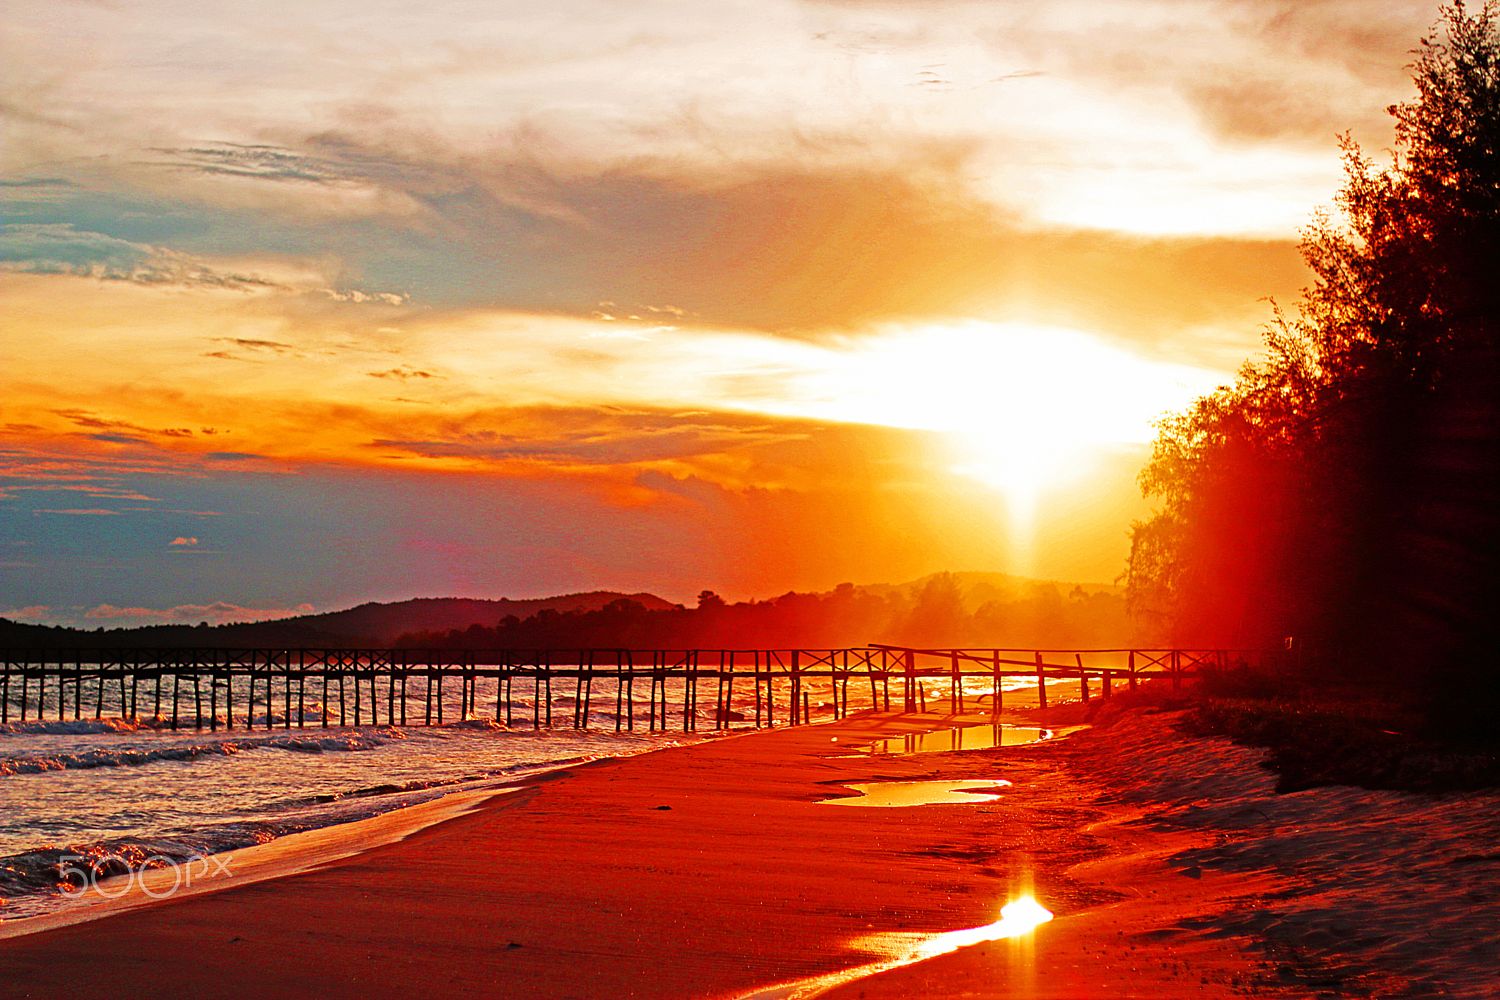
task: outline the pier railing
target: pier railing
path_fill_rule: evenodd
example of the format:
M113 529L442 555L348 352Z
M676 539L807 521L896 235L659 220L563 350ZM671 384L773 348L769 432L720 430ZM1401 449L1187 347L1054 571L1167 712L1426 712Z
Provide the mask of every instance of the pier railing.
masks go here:
M857 707L890 710L893 679L903 712L925 711L929 686L945 687L953 710L963 712L967 700L1000 714L1008 678L1025 678L1043 708L1062 684L1075 685L1083 701L1110 697L1114 687L1163 678L1175 687L1204 669L1265 660L1265 651L1228 649L1088 649L926 648L873 644L864 647L767 649L422 650L409 649L97 649L0 650L0 723L117 717L171 729L442 724L456 712L457 720L488 719L510 726L589 728L594 713L610 716L615 732L636 730L640 696L646 695L645 728L665 731L679 715L684 733L698 730L700 690L708 687L715 700L706 718L719 730L741 721L758 727L812 722L815 706L841 718ZM735 708L736 681L752 685L742 713Z

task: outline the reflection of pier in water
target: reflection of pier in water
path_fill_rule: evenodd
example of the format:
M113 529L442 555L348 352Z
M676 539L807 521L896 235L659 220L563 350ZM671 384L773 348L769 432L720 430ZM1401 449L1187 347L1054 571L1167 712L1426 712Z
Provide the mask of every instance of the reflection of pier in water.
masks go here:
M1038 705L1048 707L1048 684L1068 683L1085 700L1110 697L1114 687L1160 677L1179 687L1184 677L1240 659L1262 660L1262 651L1211 649L1096 649L1092 650L926 649L876 644L838 649L540 650L286 649L69 649L0 651L0 723L114 717L178 728L443 724L445 720L444 684L458 687L457 717L540 728L569 723L560 710L571 709L571 727L589 728L591 713L612 714L614 731L635 731L642 692L645 696L645 729L663 731L680 719L684 733L698 729L700 690L709 688L715 701L707 717L718 730L742 720L764 726L812 721L813 696L838 719L858 707L890 711L894 680L903 712L926 711L929 686L947 694L950 711L965 712L966 700L999 716L1009 677L1035 686ZM733 709L736 683L752 685L746 714Z
M926 753L986 749L1039 742L1052 736L1052 732L1045 728L1016 726L1000 723L957 726L884 738L862 748L864 752L877 755Z

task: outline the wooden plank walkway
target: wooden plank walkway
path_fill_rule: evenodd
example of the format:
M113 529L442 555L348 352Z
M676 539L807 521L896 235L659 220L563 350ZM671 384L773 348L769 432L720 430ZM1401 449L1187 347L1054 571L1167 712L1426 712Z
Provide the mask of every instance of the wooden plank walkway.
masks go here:
M989 700L991 714L1001 714L1005 678L1033 678L1042 708L1059 684L1076 685L1082 699L1109 698L1115 687L1163 677L1179 688L1184 678L1240 660L1262 661L1271 652L1227 649L942 649L873 644L862 647L819 649L698 649L468 650L357 649L93 649L0 651L0 723L118 718L169 729L298 728L338 725L444 725L457 686L457 720L488 718L507 726L590 728L593 715L611 715L614 731L635 731L644 686L647 730L666 731L679 718L683 732L694 732L705 717L719 730L741 721L761 727L810 723L814 707L830 707L835 720L859 708L890 710L893 679L905 712L924 711L929 687L945 688L955 711L964 711L965 700ZM753 714L734 710L736 682L750 683ZM706 687L715 699L707 716L699 707L699 694ZM602 707L613 694L613 712L595 708L595 688L604 688ZM490 705L480 714L481 682Z

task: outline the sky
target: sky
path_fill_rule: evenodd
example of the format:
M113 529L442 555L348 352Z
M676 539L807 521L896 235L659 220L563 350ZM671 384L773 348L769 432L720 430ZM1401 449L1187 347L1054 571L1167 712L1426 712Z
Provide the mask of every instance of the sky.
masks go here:
M1298 230L1331 203L1341 178L1336 136L1348 131L1376 158L1392 144L1387 105L1411 96L1406 65L1436 6L1386 0L1215 0L600 2L98 2L14 0L0 37L0 616L93 626L250 619L416 596L522 597L591 589L649 590L685 602L707 587L733 599L971 569L1109 583L1124 569L1130 522L1150 509L1135 486L1159 417L1223 383L1256 351L1274 299L1290 305L1308 278L1297 253Z

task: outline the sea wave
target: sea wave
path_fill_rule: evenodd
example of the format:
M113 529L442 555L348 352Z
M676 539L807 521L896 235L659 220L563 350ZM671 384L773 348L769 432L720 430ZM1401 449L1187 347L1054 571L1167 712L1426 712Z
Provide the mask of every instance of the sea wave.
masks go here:
M0 899L11 899L32 894L77 891L86 888L85 881L97 882L112 876L186 862L235 845L216 845L203 841L121 839L66 846L48 845L26 852L0 858Z
M105 717L98 719L34 721L0 723L0 735L88 735L135 732L144 729L152 728L143 720L134 720L115 717Z
M204 757L229 756L249 751L276 750L304 753L355 752L373 749L404 736L388 730L316 735L276 735L177 743L160 746L140 745L107 747L49 754L28 754L0 756L0 777L64 770L75 770L142 765L158 761L190 761Z

